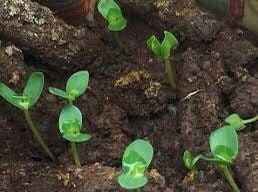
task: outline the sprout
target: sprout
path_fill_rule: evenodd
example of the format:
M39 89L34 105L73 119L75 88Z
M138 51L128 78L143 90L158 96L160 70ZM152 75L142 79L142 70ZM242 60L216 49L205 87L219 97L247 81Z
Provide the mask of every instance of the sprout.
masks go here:
M74 159L77 167L81 167L81 165L76 147L76 142L83 142L87 141L91 139L91 136L87 134L83 133L80 132L82 127L82 115L80 111L76 106L69 104L64 107L61 112L59 118L59 130L62 136L71 143L71 148Z
M66 84L66 91L64 91L60 89L52 87L49 87L49 91L53 94L69 100L69 103L72 104L74 100L84 93L88 87L89 75L88 71L81 71L77 72L72 75L71 75Z
M29 110L32 106L34 106L37 101L39 98L42 92L44 84L44 77L42 73L40 72L35 72L30 75L30 76L24 89L22 94L19 95L3 83L0 83L0 94L3 98L16 107L23 111L27 122L36 140L52 160L56 160L53 154L45 143L40 134L30 115Z
M248 119L245 120L241 118L238 114L234 113L235 114L232 114L225 119L225 122L234 127L235 127L236 131L240 131L244 129L246 126L246 124L254 122L258 120L258 113L255 117Z
M183 161L186 168L192 170L196 169L195 165L199 159L201 159L214 164L218 166L222 171L235 192L240 192L240 191L233 178L232 177L228 168L229 165L233 164L233 163L237 156L238 152L238 138L237 133L235 129L235 127L229 126L224 126L212 132L209 138L210 149L211 151L212 157L207 157L201 154L200 154L195 157L193 157L189 151L185 151L183 157Z
M176 88L176 82L175 82L173 66L171 65L170 58L170 52L175 50L179 44L177 39L169 32L168 31L164 31L164 38L161 44L158 39L153 35L147 40L147 46L156 56L161 58L162 59L163 59L165 66L165 73L167 76L169 82L172 87L172 88Z
M153 156L153 149L152 145L148 142L144 140L138 139L131 143L126 149L123 155L122 164L122 172L118 177L118 182L120 186L126 189L138 189L138 191L146 184L148 180L145 174L146 171L152 160Z

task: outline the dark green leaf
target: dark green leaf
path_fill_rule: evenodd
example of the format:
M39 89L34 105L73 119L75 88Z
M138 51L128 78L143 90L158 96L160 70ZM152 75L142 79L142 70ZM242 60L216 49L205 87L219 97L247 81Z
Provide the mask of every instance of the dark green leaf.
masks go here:
M154 36L152 36L148 39L146 43L147 43L147 45L148 49L149 49L154 52L155 55L159 57L162 57L161 52L161 45L158 39L153 35Z
M238 137L235 128L231 126L225 126L218 129L211 133L209 140L211 152L214 157L219 159L225 162L226 163L233 163L238 153Z
M226 118L225 121L225 122L234 127L235 127L236 130L240 130L244 128L245 126L243 119L237 114L232 114Z
M121 10L115 8L111 8L108 12L107 18L109 23L108 29L111 31L121 31L126 28L127 23L126 19L123 16Z
M109 10L113 8L117 9L121 11L121 10L117 3L113 0L100 0L97 7L98 9L98 10L102 16L106 19L107 19L107 17Z
M35 72L31 74L28 80L24 90L23 93L24 96L28 96L30 105L28 106L31 107L36 103L40 96L42 92L44 85L44 77L42 73L40 72Z
M161 54L163 58L169 58L170 54L170 51L172 51L176 49L178 45L179 44L177 39L169 32L168 31L164 31L164 36L165 34L163 42L161 44Z
M120 185L122 187L129 190L131 189L135 189L143 187L147 182L147 177L143 174L139 175L123 174L123 173L118 176L118 182Z
M0 83L0 95L7 101L16 107L22 110L24 110L24 108L20 105L19 104L17 100L16 98L15 100L14 96L18 96L17 95L14 91L4 84L2 83Z
M91 136L87 134L81 133L77 134L64 134L63 137L67 140L71 141L72 142L83 142L87 141L91 139Z
M88 86L89 76L89 75L88 71L81 71L74 73L68 80L66 86L66 92L71 96L76 98L77 97L83 94L86 90Z
M61 97L67 99L74 99L68 95L69 94L64 91L60 89L52 87L49 87L49 92L53 94Z

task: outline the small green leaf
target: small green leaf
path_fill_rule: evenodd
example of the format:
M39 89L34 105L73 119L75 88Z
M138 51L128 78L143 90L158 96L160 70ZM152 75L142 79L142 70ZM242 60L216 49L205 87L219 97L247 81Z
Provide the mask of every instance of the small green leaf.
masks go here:
M232 114L225 119L225 122L229 124L231 126L235 127L235 128L237 131L242 129L245 128L245 125L243 120L239 115L235 113L236 114Z
M23 92L23 96L27 96L29 99L29 107L31 107L36 103L40 96L42 92L44 85L44 77L43 73L39 72L35 72L31 74L28 80L24 90Z
M183 161L186 168L192 170L193 169L193 165L192 164L193 158L191 154L188 150L186 150L183 155Z
M209 140L211 152L214 157L219 159L223 161L227 164L229 163L233 163L238 153L238 137L235 128L231 126L225 126L218 129L211 133Z
M164 31L164 39L162 43L161 44L161 54L164 59L165 57L165 59L170 57L170 51L172 51L176 49L178 45L179 44L177 39L169 32L168 31Z
M88 86L89 76L89 75L88 71L81 71L74 73L68 80L66 86L66 91L68 95L75 98L83 94L86 90Z
M140 177L139 175L137 176L129 174L123 174L123 173L118 176L118 182L120 185L122 187L129 190L131 189L135 189L143 187L145 185L146 185L148 179L147 178L143 173Z
M0 95L7 101L11 104L18 108L22 110L24 110L24 109L15 98L14 96L18 96L17 93L16 93L6 85L2 83L0 83Z
M124 18L120 9L112 8L108 11L108 13L107 17L109 24L108 29L111 31L121 31L126 28L127 22L125 18Z
M87 141L91 139L91 136L88 134L80 133L78 134L64 134L63 137L67 140L71 141L72 142L83 142Z
M121 11L121 10L118 4L113 0L100 0L97 7L98 9L98 10L102 16L106 19L107 19L108 14L109 10L113 8L117 9Z
M149 49L154 52L155 55L159 57L162 57L161 52L161 45L158 39L153 35L154 36L152 36L148 39L146 43L147 43L147 45L148 49Z
M53 94L61 97L67 99L74 99L70 96L64 91L60 89L52 87L49 87L49 92Z

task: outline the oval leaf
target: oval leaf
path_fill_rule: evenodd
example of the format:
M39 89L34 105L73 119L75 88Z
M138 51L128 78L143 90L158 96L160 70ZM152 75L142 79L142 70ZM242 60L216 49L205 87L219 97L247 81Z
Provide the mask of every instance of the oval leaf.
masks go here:
M97 7L100 14L106 19L107 19L107 17L109 10L113 8L117 9L121 11L121 10L118 4L113 0L100 0Z
M154 52L155 55L159 57L163 56L161 54L161 45L157 38L153 35L154 36L152 36L148 39L146 43L147 43L147 45L148 49L149 49Z
M129 190L131 189L135 189L143 187L145 185L146 185L148 179L147 178L145 175L143 175L140 177L134 177L134 175L128 174L123 174L123 173L118 176L118 182L120 185L122 187Z
M168 31L164 31L164 39L162 43L161 44L161 54L163 58L169 58L170 54L170 52L176 49L178 45L179 44L177 39L169 32Z
M53 94L61 97L67 99L74 99L72 98L64 91L60 89L52 87L49 87L49 92Z
M235 127L235 128L237 131L243 129L245 126L243 119L237 114L232 114L226 118L225 121L225 122L234 127Z
M109 23L108 29L111 31L121 31L126 28L127 23L126 19L122 16L121 10L113 8L111 8L108 12L107 18Z
M225 162L226 163L233 163L237 155L238 151L238 137L235 128L231 126L224 126L212 132L209 138L210 147L212 155L217 158Z
M44 77L43 73L39 72L35 72L31 74L27 82L27 83L23 92L23 95L28 97L29 99L29 107L31 107L36 103L40 96L42 92L44 85Z
M188 150L186 150L183 155L183 160L184 164L187 169L193 169L192 163L193 159L192 155L191 154Z
M74 135L76 134L64 134L63 137L67 140L73 142L83 142L87 141L91 139L91 136L88 134L81 133L79 134Z
M0 95L7 101L11 104L18 108L22 110L24 110L24 108L20 105L19 104L18 100L14 97L19 95L16 94L18 93L16 93L6 85L2 83L0 83Z
M83 94L86 90L88 86L89 76L89 75L88 71L81 71L74 73L68 80L66 86L66 92L71 96L76 98L77 97Z

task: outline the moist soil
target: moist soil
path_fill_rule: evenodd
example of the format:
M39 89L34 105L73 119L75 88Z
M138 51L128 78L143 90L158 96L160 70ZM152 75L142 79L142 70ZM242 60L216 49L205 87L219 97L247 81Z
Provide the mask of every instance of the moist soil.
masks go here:
M82 110L84 118L84 131L92 135L92 139L88 142L77 144L83 168L79 169L74 168L69 146L59 134L57 125L58 115L65 102L47 92L47 86L64 87L68 74L54 72L41 66L46 78L46 86L42 97L31 113L42 134L57 157L58 163L49 160L35 143L24 119L23 114L1 100L0 117L0 126L1 130L0 139L0 191L54 192L59 191L124 191L116 184L116 178L121 166L121 157L126 146L136 138L145 138L153 144L155 155L149 171L150 181L142 191L181 191L185 192L196 191L214 192L219 191L228 192L232 190L225 179L215 167L201 162L197 165L199 171L189 172L183 167L182 158L184 150L188 149L193 153L202 152L208 155L209 151L207 140L210 133L223 123L223 119L232 112L238 113L244 118L249 118L257 113L258 105L258 48L256 38L250 38L251 33L225 22L209 13L203 12L213 23L208 22L209 27L203 25L203 18L199 18L188 13L192 10L200 10L191 0L189 4L172 1L167 6L168 14L176 11L180 14L189 14L189 23L186 19L179 23L150 14L140 14L134 9L125 7L125 14L128 19L128 28L119 35L124 42L125 48L119 48L116 44L111 33L107 31L103 19L97 15L94 23L81 22L75 26L89 28L96 33L101 34L106 46L110 48L107 52L114 54L115 59L105 61L101 55L93 61L87 69L90 73L89 90L74 103ZM258 151L257 146L258 138L257 123L253 123L240 133L240 146L238 158L232 168L232 173L241 191L254 192L258 190ZM162 62L156 58L146 49L145 44L146 37L155 34L162 38L161 32L168 23L170 28L174 31L180 42L180 47L171 55L171 60L175 67L178 90L173 92L165 81ZM27 56L24 62L30 64L34 61ZM160 0L161 5L157 9L164 6Z

